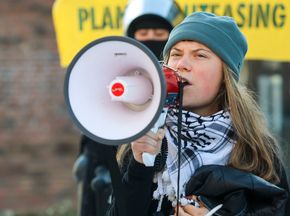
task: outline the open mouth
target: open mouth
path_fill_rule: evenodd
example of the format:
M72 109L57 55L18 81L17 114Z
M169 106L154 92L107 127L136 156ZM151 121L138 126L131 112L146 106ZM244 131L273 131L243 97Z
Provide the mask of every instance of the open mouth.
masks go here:
M179 79L183 84L184 87L188 85L191 85L191 82L185 77L182 76L182 74L181 76L179 72L175 73L177 74Z
M185 81L184 83L183 81L183 88L184 88L191 85L189 82Z
M183 76L181 80L182 82L184 87L192 84L185 78Z

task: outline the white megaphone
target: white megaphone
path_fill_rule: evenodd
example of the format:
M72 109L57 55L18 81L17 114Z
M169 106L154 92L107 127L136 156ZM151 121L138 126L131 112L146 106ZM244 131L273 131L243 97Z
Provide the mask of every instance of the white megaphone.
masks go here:
M65 80L64 89L65 99L68 111L74 122L82 132L83 134L100 143L107 145L119 145L131 142L146 134L150 129L158 127L160 117L164 110L164 106L166 99L166 82L160 65L156 57L149 49L139 42L128 37L112 36L99 39L92 42L79 51L69 66L67 72ZM143 159L145 165L149 166L153 166L155 157L149 154L144 154Z

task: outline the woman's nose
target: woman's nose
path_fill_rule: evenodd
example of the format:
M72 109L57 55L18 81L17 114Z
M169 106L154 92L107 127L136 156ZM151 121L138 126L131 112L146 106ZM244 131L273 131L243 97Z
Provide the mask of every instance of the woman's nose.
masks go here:
M177 61L176 69L180 72L189 72L191 69L191 64L189 59L183 56L184 57L180 58L178 62Z

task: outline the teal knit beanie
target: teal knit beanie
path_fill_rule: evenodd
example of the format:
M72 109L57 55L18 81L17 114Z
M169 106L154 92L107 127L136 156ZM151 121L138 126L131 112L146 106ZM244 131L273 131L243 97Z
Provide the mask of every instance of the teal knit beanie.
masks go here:
M188 16L178 25L170 32L169 38L164 48L163 53L163 57L165 57L172 47L178 42L184 40L191 40L199 42L205 45L209 48L225 62L231 69L234 73L237 80L238 80L244 57L247 51L247 43L246 39L240 30L236 23L231 17L225 16L218 16L212 13L204 12L195 12Z

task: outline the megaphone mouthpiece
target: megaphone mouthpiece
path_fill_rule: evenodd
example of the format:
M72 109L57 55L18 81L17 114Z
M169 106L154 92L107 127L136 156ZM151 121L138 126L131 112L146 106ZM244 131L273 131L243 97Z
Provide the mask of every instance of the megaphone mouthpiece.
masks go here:
M146 77L142 75L132 75L130 76L119 76L114 79L110 84L109 87L109 91L112 101L118 101L126 103L130 103L134 105L142 105L148 102L152 96L153 94L153 87L151 81Z

